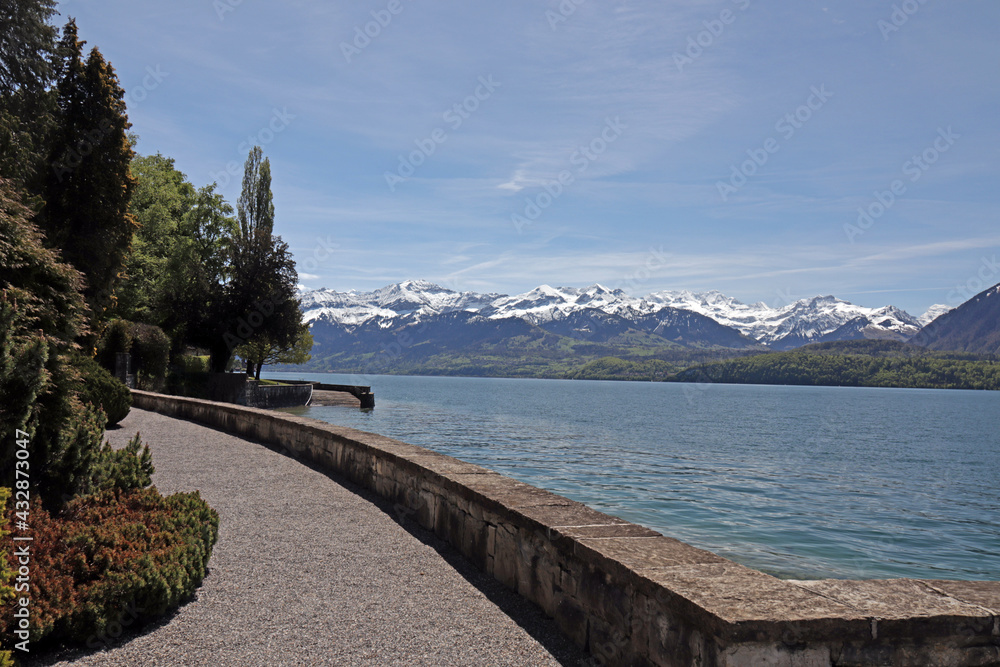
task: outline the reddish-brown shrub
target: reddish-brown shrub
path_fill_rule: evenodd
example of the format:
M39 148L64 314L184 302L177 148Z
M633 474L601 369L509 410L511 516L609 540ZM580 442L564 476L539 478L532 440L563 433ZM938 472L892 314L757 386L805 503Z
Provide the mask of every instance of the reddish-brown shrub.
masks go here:
M204 577L211 550L217 538L218 516L195 492L164 497L154 488L126 491L112 490L71 500L59 515L53 516L33 502L31 513L32 544L31 565L31 641L77 641L93 646L93 639L105 637L110 624L119 622L126 612L130 620L147 619L164 614L192 595ZM4 634L11 636L12 613L4 613Z

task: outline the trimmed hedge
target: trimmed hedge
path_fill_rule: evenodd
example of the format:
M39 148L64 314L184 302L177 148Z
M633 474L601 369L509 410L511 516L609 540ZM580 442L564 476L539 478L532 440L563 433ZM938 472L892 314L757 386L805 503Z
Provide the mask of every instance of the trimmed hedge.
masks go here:
M107 418L107 425L111 426L117 424L127 416L132 404L132 397L129 389L96 361L82 355L77 355L73 363L80 371L82 378L82 385L79 392L80 398L84 403L90 403L102 409Z
M164 614L192 596L206 574L206 567L218 534L218 516L196 492L164 497L154 487L127 491L115 489L71 500L59 515L52 516L37 503L32 504L31 517L33 535L31 642L81 642L94 649L111 636L118 636L123 619L143 621ZM3 625L4 636L12 636L12 613L4 613Z
M153 325L116 319L111 321L106 327L98 343L97 360L103 367L112 372L116 369L116 353L131 354L131 366L135 374L138 385L142 388L155 391L161 390L168 370L171 342L166 333L159 327Z
M139 386L144 389L155 391L161 391L168 369L171 341L161 328L146 324L136 323L132 328L134 339L131 351L133 358L133 364L137 371Z

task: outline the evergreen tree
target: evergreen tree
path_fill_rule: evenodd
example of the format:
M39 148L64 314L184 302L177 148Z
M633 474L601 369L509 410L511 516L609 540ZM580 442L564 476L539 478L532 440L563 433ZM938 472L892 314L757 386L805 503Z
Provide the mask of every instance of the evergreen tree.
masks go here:
M55 48L57 32L48 22L56 12L54 0L0 0L0 177L13 180L15 185L37 195L42 187L38 177L44 170L47 136L51 129L54 107L54 95L48 91L53 79L52 58Z
M0 423L4 429L0 443L0 485L12 486L16 433L18 429L28 434L32 480L44 497L58 505L63 494L72 495L86 486L91 465L100 448L104 425L103 414L81 403L76 394L80 376L69 359L76 348L75 341L84 330L85 307L79 291L82 284L80 273L60 261L57 254L43 246L41 234L30 221L31 212L8 182L0 180Z
M23 89L36 93L44 91L51 79L51 66L50 59L55 41L56 31L48 22L55 13L56 0L0 0L0 95L6 96Z
M130 163L134 154L126 133L129 124L122 90L112 67L95 47L84 62L75 22L71 20L65 28L58 50L60 60L57 121L51 148L44 196L46 202L39 219L49 246L63 249L63 257L83 274L86 282L84 295L91 312L91 327L96 327L114 301L114 296L137 226L127 207L135 184L130 172Z

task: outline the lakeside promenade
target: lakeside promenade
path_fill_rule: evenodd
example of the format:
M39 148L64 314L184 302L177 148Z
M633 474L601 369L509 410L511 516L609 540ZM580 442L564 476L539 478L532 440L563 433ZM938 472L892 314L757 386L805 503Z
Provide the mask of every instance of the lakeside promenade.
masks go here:
M122 447L138 430L150 447L156 469L153 482L163 494L197 490L220 515L219 538L209 563L209 572L195 598L166 619L107 642L106 651L67 651L26 661L24 665L130 666L431 665L591 665L590 659L570 642L538 608L477 570L444 542L412 523L398 521L405 513L361 489L260 444L188 422L133 408L120 427L106 435L115 447Z

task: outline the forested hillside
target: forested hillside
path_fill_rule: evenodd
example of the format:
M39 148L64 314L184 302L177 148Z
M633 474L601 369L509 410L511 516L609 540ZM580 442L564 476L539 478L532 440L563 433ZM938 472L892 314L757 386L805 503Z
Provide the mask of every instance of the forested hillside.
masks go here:
M895 342L860 341L845 343L811 345L794 351L763 354L692 367L671 377L669 381L758 384L973 389L1000 389L1000 362L997 358L958 353L934 352L916 346Z

